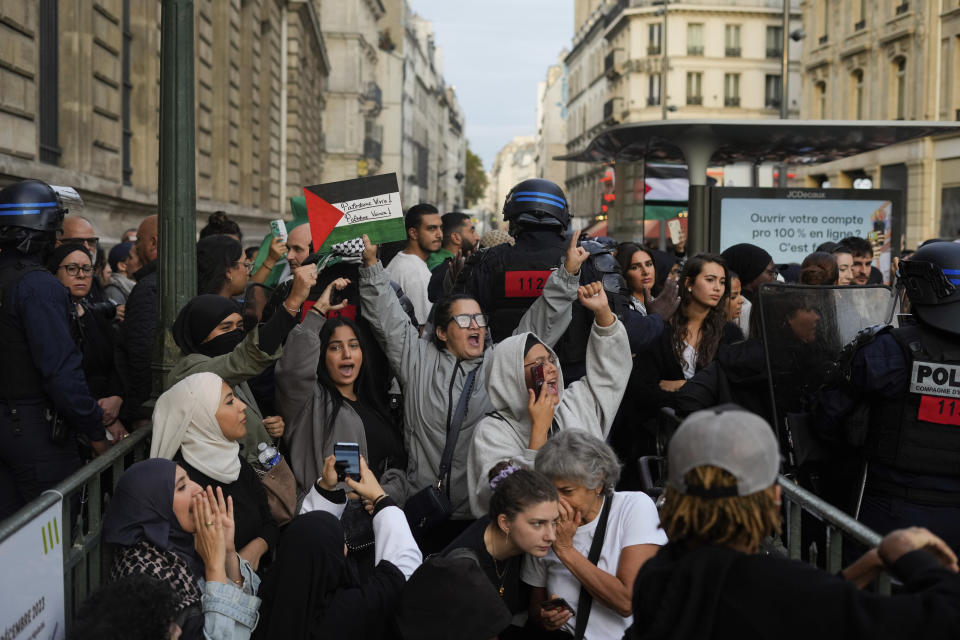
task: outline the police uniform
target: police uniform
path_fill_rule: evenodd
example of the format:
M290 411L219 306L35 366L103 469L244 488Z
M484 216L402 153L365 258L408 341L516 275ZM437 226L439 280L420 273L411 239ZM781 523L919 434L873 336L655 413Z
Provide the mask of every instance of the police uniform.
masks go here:
M0 190L0 242L3 248L0 254L0 353L3 357L0 376L0 519L4 518L79 468L81 464L75 434L81 432L94 441L104 441L105 433L101 408L89 392L82 368L82 356L70 333L68 290L41 265L40 253L47 240L43 237L49 232L49 247L53 246L53 235L65 212L50 186L34 181L25 181ZM30 216L45 208L41 222ZM25 225L14 229L16 222Z
M881 330L856 351L849 368L848 383L839 388L825 392L821 398L821 433L830 441L844 440L859 447L869 467L859 520L882 534L907 526L925 526L944 539L955 550L960 551L960 334L960 287L960 244L935 243L920 248L910 259L901 264L901 275L913 304L915 324ZM860 419L846 420L863 401L869 407Z

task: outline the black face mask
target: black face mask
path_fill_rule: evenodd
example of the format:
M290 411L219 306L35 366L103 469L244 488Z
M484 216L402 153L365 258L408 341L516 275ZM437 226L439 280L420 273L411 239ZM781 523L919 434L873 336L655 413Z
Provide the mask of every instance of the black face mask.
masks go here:
M237 329L220 335L202 344L198 348L198 352L209 357L214 357L232 352L240 343L244 337L244 333L242 329Z

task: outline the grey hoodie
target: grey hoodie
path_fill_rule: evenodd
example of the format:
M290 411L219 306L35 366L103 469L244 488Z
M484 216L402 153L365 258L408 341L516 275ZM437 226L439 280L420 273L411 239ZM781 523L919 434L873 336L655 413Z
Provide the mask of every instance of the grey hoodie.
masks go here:
M404 436L408 457L407 475L412 493L438 482L438 470L446 438L447 422L457 404L468 372L480 367L454 453L452 463L450 494L454 519L472 519L468 496L467 461L474 425L493 408L484 385L487 349L482 357L459 362L447 349L438 349L432 340L422 339L403 310L381 264L372 266L360 268L360 291L362 315L370 324L403 388ZM570 275L562 265L548 279L542 294L524 314L516 331L535 331L548 344L553 344L562 336L571 318L571 306L579 286L578 275ZM403 503L408 496L392 496Z
M487 472L500 461L511 460L532 470L537 451L528 448L531 431L531 422L528 410L529 397L524 374L524 349L528 334L522 333L503 340L488 359L489 365L486 371L486 384L489 397L497 413L483 418L475 427L468 462L469 472L468 477L471 511L476 518L486 514L490 493ZM558 366L558 386L559 402L554 411L554 430L578 428L600 438L606 438L618 409L630 375L632 362L627 334L622 322L618 320L605 328L593 323L586 353L586 375L564 390L563 378ZM551 355L557 355L544 343Z

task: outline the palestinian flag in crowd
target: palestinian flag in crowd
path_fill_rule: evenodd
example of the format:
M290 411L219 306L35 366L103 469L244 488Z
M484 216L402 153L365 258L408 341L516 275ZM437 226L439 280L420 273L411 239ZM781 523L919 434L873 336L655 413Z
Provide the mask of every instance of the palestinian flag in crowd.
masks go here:
M406 232L396 173L380 175L305 187L304 192L314 250L322 252L331 246L366 234L374 245L405 239Z
M647 164L645 168L644 201L684 202L688 201L689 186L688 171L686 165ZM716 179L708 178L708 184L716 184Z

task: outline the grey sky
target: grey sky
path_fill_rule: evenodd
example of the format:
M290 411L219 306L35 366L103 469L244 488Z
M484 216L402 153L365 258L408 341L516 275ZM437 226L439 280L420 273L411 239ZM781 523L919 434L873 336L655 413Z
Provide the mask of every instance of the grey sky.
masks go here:
M466 132L472 151L481 157L486 168L491 168L496 152L515 135L535 135L537 81L545 79L547 67L555 62L561 49L570 46L573 27L573 0L408 0L412 10L432 22L437 45L442 49L444 76L447 83L455 86L459 101L465 112Z

